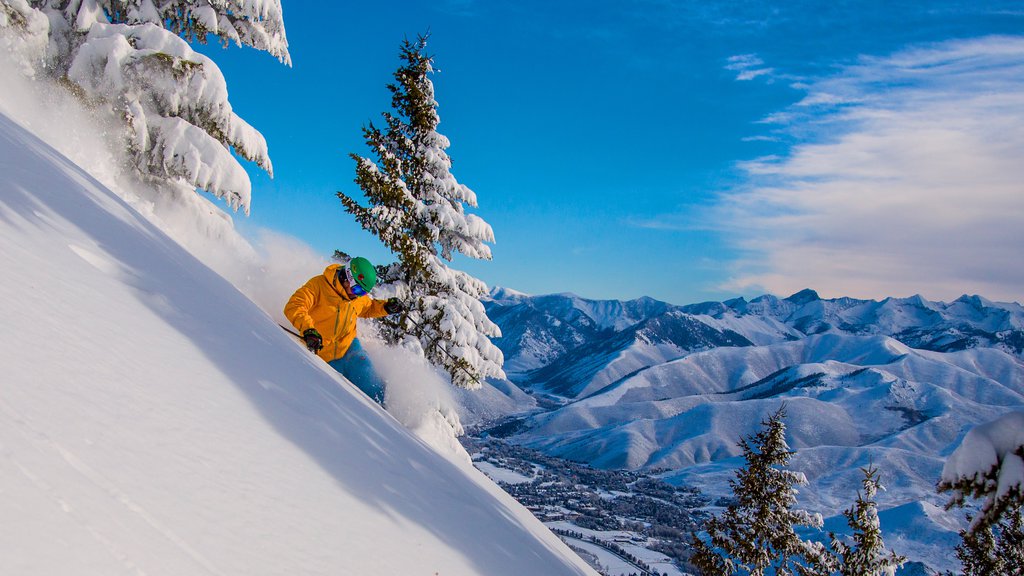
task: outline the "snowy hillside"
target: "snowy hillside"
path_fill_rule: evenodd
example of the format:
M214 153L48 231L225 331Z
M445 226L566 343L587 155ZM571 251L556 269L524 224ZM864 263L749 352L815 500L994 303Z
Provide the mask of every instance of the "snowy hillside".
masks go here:
M268 315L93 178L2 113L0 118L0 317L0 574L150 575L411 574L593 574L591 570L526 511L453 452L442 456L373 404L281 330Z
M667 469L669 481L697 487L712 497L726 495L733 470L740 464L738 439L755 431L759 422L785 402L791 444L799 453L792 466L806 474L811 485L801 492L801 505L829 516L849 505L860 484L860 466L877 465L888 489L879 500L890 520L887 539L902 553L937 568L953 568L948 552L955 544L959 518L942 510L945 499L934 492L945 460L970 428L1024 405L1024 365L1020 348L1024 311L1019 304L996 304L977 297L964 297L952 303L928 302L919 297L878 302L847 299L823 300L809 289L785 299L771 297L687 306L648 307L649 315L620 330L609 329L576 343L558 337L586 332L568 325L576 313L588 327L594 320L588 310L616 308L612 304L577 306L575 297L521 297L495 300L489 304L504 332L503 318L515 318L536 327L530 334L514 333L518 341L498 342L513 358L519 348L549 350L550 362L518 376L517 383L538 395L556 399L551 409L504 423L501 430L516 443L602 468ZM603 318L603 326L615 326L615 318Z

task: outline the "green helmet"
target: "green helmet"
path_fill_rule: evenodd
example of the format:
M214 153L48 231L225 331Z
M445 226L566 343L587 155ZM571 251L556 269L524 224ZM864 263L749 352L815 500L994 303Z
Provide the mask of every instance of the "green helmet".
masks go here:
M377 281L377 276L375 268L366 258L360 257L356 257L350 261L349 267L353 278L357 284L368 293L375 285Z

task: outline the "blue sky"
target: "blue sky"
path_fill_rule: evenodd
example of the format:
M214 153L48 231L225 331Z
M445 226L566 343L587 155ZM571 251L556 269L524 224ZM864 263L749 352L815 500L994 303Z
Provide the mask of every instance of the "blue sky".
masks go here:
M389 108L388 90L401 39L429 31L442 133L451 139L452 173L479 196L478 214L494 227L493 262L457 258L453 265L489 283L536 294L569 291L586 297L627 299L645 295L679 304L815 288L825 296L886 297L916 294L947 300L968 292L1000 300L1024 300L1019 255L1024 248L1024 176L1015 165L1024 152L1021 69L1024 64L1024 10L1018 2L676 2L664 0L576 2L455 0L432 2L347 3L338 11L325 11L323 3L283 1L293 68L251 49L204 47L224 71L234 109L267 137L275 171L273 180L248 165L253 181L252 215L235 217L242 230L271 229L298 237L326 256L337 248L385 263L391 256L344 212L334 192L357 193L350 152L367 154L359 129Z

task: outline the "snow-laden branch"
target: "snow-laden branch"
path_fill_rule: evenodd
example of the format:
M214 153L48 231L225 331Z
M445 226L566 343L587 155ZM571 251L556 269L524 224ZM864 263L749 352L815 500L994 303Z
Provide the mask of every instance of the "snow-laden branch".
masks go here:
M1024 412L1012 412L993 421L976 427L967 433L960 445L948 459L943 469L938 490L951 492L951 499L947 507L962 506L967 498L983 498L981 511L973 520L971 529L997 522L1006 510L1020 507L1024 502Z
M286 64L290 63L280 0L9 0L0 0L0 45L13 53L27 75L46 74L64 83L99 112L122 122L130 166L140 177L205 190L226 200L231 207L249 212L251 185L247 174L232 153L253 162L272 175L272 166L264 137L235 113L229 101L225 79L213 60L192 50L187 41L205 42L209 36L266 51Z

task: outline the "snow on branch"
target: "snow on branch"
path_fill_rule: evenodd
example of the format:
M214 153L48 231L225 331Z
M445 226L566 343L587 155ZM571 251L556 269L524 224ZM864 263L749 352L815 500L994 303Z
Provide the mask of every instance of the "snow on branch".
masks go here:
M265 51L290 65L280 0L27 0L0 0L0 47L8 48L31 77L42 72L72 87L74 92L98 111L123 122L125 146L136 174L148 180L203 189L226 200L231 207L249 212L251 182L232 152L273 174L265 137L233 112L225 80L213 60L192 50L187 41L205 42L209 36Z
M939 492L951 491L951 499L946 508L962 506L967 498L983 499L981 511L973 520L971 530L998 522L1007 510L1018 508L1024 503L1024 422L1024 412L1012 412L993 421L976 427L967 433L960 445L948 459L944 467L939 484Z
M132 25L151 24L165 28L189 41L206 42L208 35L217 36L223 44L232 43L248 46L267 52L287 65L291 63L283 20L283 14L280 0L165 0L158 2L151 0L101 0L69 1L51 0L47 2L36 2L54 8L60 7L66 14L79 6L76 22L79 30L86 31L91 24L105 21Z
M98 95L124 106L128 122L130 149L141 172L164 177L206 190L228 201L233 208L249 209L251 184L243 168L231 157L230 148L272 173L265 139L235 114L227 100L227 88L222 73L210 59L193 51L184 40L155 25L93 24L68 73L68 77L91 95Z

